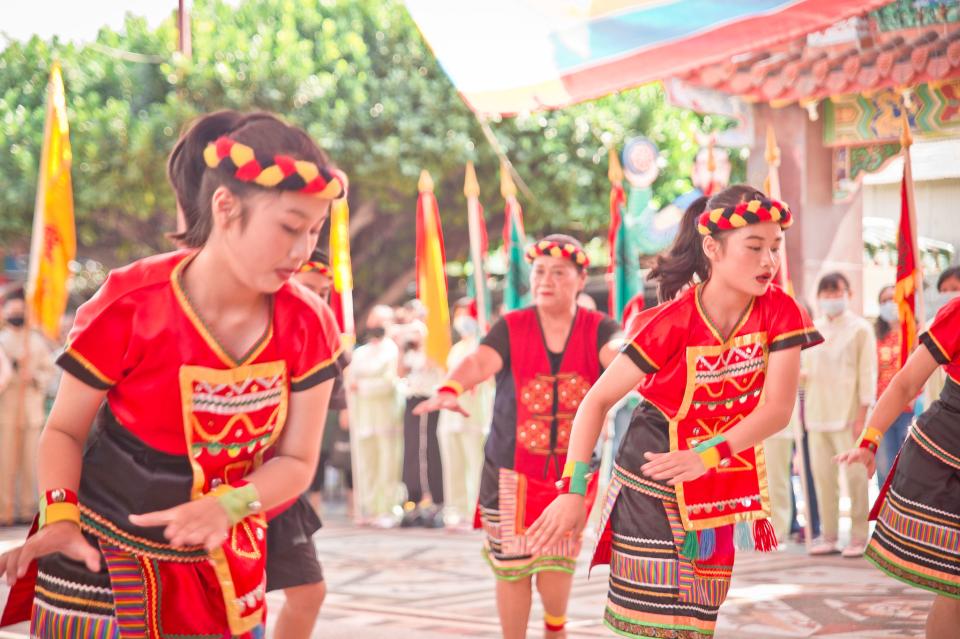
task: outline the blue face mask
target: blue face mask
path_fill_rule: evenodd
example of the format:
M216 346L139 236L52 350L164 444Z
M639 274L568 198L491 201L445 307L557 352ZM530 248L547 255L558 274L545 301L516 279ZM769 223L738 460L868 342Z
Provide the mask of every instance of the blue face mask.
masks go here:
M846 311L847 307L847 300L844 296L840 298L818 298L818 304L821 312L828 317L835 317L840 315Z
M899 316L897 304L893 301L888 301L880 304L879 309L879 317L888 324L894 324L899 322Z

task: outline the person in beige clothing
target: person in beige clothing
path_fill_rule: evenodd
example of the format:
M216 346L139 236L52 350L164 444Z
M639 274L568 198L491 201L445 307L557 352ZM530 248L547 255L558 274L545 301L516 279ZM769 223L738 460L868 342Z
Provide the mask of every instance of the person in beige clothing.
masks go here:
M42 335L34 331L25 334L25 305L22 289L7 295L2 308L2 327L0 331L0 348L9 360L12 371L7 384L0 392L0 526L32 521L38 507L37 470L37 447L45 415L44 406L46 389L55 373L51 346Z
M818 348L805 352L802 362L805 391L805 416L809 437L810 457L822 526L822 539L810 549L811 554L820 555L838 552L839 506L839 468L833 461L833 457L850 449L863 429L868 409L875 401L878 370L876 340L870 323L848 310L851 288L846 276L832 272L820 280L817 293L820 316L814 323L826 342ZM851 533L849 545L841 553L846 557L858 557L863 554L868 535L868 494L866 469L859 466L847 466L846 471L847 489L850 499Z
M442 465L445 503L445 522L472 527L475 513L484 458L484 443L492 417L495 386L491 379L462 394L460 400L468 415L446 410L439 412L438 435ZM451 348L447 361L447 370L454 370L462 361L475 352L480 344L480 330L478 321L472 316L470 298L465 298L456 303L453 313L453 326L460 338Z

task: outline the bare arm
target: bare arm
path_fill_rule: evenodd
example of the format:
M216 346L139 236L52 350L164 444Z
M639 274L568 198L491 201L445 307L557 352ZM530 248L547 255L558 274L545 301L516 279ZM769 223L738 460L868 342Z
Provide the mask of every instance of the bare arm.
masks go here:
M106 391L94 389L65 371L50 414L39 439L38 458L27 463L37 463L40 494L60 487L76 492L79 485L83 448L95 417L106 395ZM71 558L85 563L92 572L100 569L100 554L83 537L78 526L74 522L62 521L44 527L23 545L0 556L0 577L6 572L8 583L12 584L16 579L24 576L32 560L59 551Z
M879 399L865 427L885 433L907 405L919 394L928 378L935 372L939 365L926 347L921 345L912 353L903 367L896 374ZM835 460L840 463L860 463L865 465L870 477L875 469L875 455L869 450L858 446L837 456Z
M464 392L468 391L484 381L499 373L503 366L503 361L499 354L491 347L481 344L475 352L465 358L450 374L447 378L462 385ZM420 415L440 409L455 411L468 416L468 414L459 403L456 396L451 393L440 393L435 396L418 404L414 410L414 415Z
M761 404L739 423L723 434L734 453L754 446L785 427L791 418L799 384L800 351L798 347L773 352L769 357ZM648 462L641 467L642 473L656 480L665 480L671 485L698 478L707 470L698 454L693 449L666 453L645 453Z
M567 460L585 462L589 460L602 430L607 413L625 395L643 381L644 374L628 356L617 356L600 378L591 388L580 404L574 419L567 456ZM572 493L558 496L527 531L532 543L532 552L536 553L555 544L568 534L579 535L585 523L584 497L578 494Z
M307 390L292 393L286 423L277 447L278 455L244 478L256 487L258 498L263 509L270 509L296 497L308 487L316 467L333 381L330 379ZM210 551L222 543L231 525L226 511L214 495L207 496L161 511L129 516L130 521L139 527L165 526L164 534L173 546L181 546L203 544Z

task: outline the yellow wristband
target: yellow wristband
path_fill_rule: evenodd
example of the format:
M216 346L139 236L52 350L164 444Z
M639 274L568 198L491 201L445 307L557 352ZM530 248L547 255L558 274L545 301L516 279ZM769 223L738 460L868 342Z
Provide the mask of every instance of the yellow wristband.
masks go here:
M710 447L703 451L698 453L704 465L708 469L712 469L718 467L721 460L719 452L716 447Z
M80 510L76 504L63 502L64 503L52 503L47 505L45 509L44 526L48 526L61 521L71 521L79 526L81 521Z
M865 440L874 443L878 446L884 435L885 434L877 429L873 428L865 428L859 439L858 443Z

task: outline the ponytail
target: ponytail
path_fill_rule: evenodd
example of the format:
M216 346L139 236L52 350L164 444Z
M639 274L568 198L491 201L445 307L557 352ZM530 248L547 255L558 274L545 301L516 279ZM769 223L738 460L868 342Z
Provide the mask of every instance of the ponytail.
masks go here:
M660 302L672 300L683 288L692 282L695 274L701 281L706 281L710 274L710 264L702 248L702 237L697 230L700 215L704 212L708 198L702 195L692 202L683 214L677 235L669 250L664 254L657 256L655 265L648 276L648 280L658 282L658 298Z

